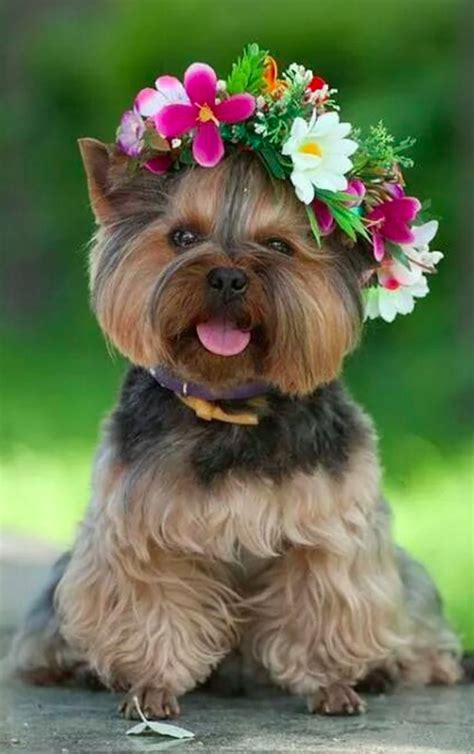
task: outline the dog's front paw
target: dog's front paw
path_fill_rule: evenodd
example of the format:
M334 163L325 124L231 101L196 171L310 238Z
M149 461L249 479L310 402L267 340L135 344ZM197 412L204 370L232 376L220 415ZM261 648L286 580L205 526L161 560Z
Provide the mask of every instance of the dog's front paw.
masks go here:
M137 707L137 702L144 716L149 719L166 719L178 717L180 713L180 708L176 696L164 689L149 687L131 690L127 695L119 707L119 712L127 719L141 719Z
M308 708L310 712L328 715L359 715L365 712L366 706L364 702L352 687L344 684L335 684L320 689L317 693L307 698Z

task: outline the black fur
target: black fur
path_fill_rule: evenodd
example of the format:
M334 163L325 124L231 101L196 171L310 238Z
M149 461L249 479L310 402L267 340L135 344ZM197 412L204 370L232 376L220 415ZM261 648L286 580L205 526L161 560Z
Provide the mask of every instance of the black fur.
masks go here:
M336 382L320 387L312 394L303 398L292 398L271 390L267 396L267 411L257 426L241 426L215 421L208 422L200 419L170 391L161 387L145 369L132 367L126 377L119 403L112 415L109 427L122 463L134 465L151 456L157 458L170 452L170 445L179 438L180 447L187 446L189 460L199 482L207 486L229 471L245 472L278 481L298 470L310 473L320 465L333 475L340 475L344 470L352 450L359 445L370 430L366 420L349 398L340 383Z

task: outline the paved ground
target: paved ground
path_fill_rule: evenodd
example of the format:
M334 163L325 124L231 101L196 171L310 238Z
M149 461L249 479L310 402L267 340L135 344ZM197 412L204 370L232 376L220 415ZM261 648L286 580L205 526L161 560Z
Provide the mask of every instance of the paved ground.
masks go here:
M0 752L20 751L42 754L131 753L160 751L175 748L183 751L216 752L313 752L355 754L424 754L458 752L466 754L474 752L474 687L459 687L452 689L430 689L369 699L369 712L358 718L324 718L309 715L300 699L280 695L262 696L257 691L250 697L229 697L201 692L189 695L185 700L181 724L195 733L195 739L183 742L162 738L126 737L125 732L131 725L118 717L115 711L119 699L109 693L57 688L34 688L10 682L3 686L1 694L3 712L0 722ZM43 577L47 564L53 554L48 548L37 548L34 543L19 547L15 544L2 549L2 625L15 623L32 590Z
M403 754L427 754L433 752L473 752L473 689L430 690L407 695L373 699L368 713L362 718L352 719L320 718L307 714L300 700L281 696L270 699L227 698L201 693L192 694L187 698L181 724L195 733L196 739L184 742L158 738L148 739L126 737L125 732L131 725L115 715L116 698L106 693L77 690L27 688L16 685L10 687L7 696L7 714L2 726L1 751L20 751L71 754L86 752L149 752L172 748L203 751L276 752L303 751Z
M423 754L473 751L473 726L474 692L465 688L447 689L432 689L406 695L372 699L368 713L362 718L324 718L308 715L299 699L280 696L271 699L227 698L201 693L192 694L186 700L181 724L195 733L196 739L178 743L172 739L127 737L125 733L131 724L115 716L117 699L104 692L88 692L77 690L27 688L16 685L10 687L7 696L7 711L0 736L0 751L18 751L71 754L87 752L127 753L156 751L173 748L203 752L321 752L362 754Z

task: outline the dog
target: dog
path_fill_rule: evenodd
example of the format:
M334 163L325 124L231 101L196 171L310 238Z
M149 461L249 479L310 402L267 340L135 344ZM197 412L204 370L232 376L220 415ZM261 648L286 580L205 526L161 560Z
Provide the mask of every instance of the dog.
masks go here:
M344 359L358 344L362 327L361 289L365 265L363 250L349 250L337 232L316 246L302 205L287 182L273 179L254 154L240 149L209 169L194 165L166 175L130 170L122 153L91 138L79 141L98 229L90 249L90 286L92 307L107 340L131 362L118 403L107 420L93 470L92 498L72 549L56 564L50 583L31 610L13 643L12 664L18 676L35 683L56 683L92 675L107 687L125 691L122 713L128 718L136 717L135 697L146 715L160 719L180 714L179 698L204 681L233 652L238 651L247 665L264 668L272 682L306 699L309 711L327 714L359 714L366 706L356 688L371 686L371 680L403 684L454 684L462 678L460 642L444 617L438 592L424 568L394 543L389 506L382 496L376 433L370 420L349 396L339 379Z

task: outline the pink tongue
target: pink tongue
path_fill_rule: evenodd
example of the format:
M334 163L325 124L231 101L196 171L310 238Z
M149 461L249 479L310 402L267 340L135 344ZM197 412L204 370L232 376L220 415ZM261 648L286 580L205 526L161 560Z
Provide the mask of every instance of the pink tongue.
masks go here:
M224 319L219 319L215 318L202 323L198 324L196 328L198 337L202 345L210 352L218 355L227 356L237 355L245 349L249 342L251 337L250 332L238 329L230 322Z

